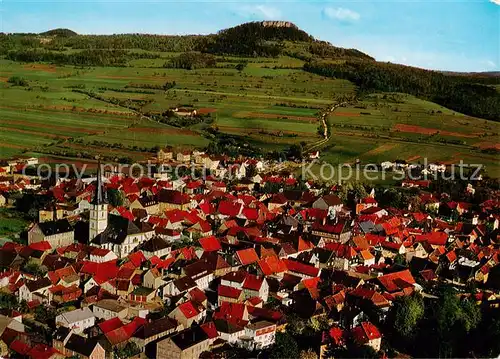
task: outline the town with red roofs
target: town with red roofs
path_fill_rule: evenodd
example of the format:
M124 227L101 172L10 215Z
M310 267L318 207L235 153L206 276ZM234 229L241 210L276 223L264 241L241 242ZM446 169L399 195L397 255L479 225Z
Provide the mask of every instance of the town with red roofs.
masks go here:
M392 186L380 186L362 182L307 180L275 162L258 158L214 156L199 151L174 153L170 148L159 149L154 164L204 166L203 177L188 172L175 176L157 171L151 176L133 176L113 168L100 169L85 178L46 178L25 169L41 165L35 158L16 158L0 164L0 356L15 358L176 358L398 358L448 356L489 357L499 355L500 315L500 193L498 182L483 178L472 180L403 180Z

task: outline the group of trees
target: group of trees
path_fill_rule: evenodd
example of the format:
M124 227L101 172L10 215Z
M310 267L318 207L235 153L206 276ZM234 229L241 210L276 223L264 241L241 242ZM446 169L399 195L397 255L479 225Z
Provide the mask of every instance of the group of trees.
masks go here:
M375 60L367 54L355 49L349 49L341 48L333 46L329 43L324 41L313 41L309 47L309 52L313 55L315 55L321 58L346 58L353 57L370 60Z
M29 85L28 81L25 79L21 77L17 76L11 76L8 80L7 82L15 86L20 86L25 87Z
M418 190L412 189L405 190L393 188L376 188L375 191L377 200L379 204L382 208L391 208L407 209L411 206L412 210L416 211L420 209L421 201L418 195Z
M424 299L418 294L398 298L389 312L384 326L385 338L389 343L390 347L417 357L458 357L483 356L488 357L497 356L500 352L500 343L497 339L500 332L500 315L482 311L472 298L461 298L453 287L443 286L437 290L437 299L429 298Z
M62 65L85 66L123 66L131 59L144 56L138 53L132 53L122 50L85 50L71 53L57 52L46 50L21 49L19 50L10 51L6 54L6 58L13 61L28 62L47 62Z
M197 52L185 52L165 63L164 67L171 68L176 68L183 69L192 70L200 68L212 68L216 67L217 62L215 56L209 54Z
M500 95L494 87L487 85L494 85L500 82L498 78L486 76L461 76L426 70L408 66L370 61L352 59L341 63L337 62L309 62L304 65L304 70L324 76L350 80L358 86L361 92L366 93L379 91L384 92L401 92L411 94L421 98L435 102L441 105L468 115L498 121L500 112Z

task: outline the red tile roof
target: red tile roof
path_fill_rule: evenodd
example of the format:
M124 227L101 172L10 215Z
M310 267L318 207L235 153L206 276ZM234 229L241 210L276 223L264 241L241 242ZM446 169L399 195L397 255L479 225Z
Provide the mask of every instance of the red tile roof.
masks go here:
M448 234L444 232L431 232L426 234L420 235L416 235L416 241L419 242L427 242L432 245L446 245L448 237Z
M246 306L242 303L238 303L222 302L220 306L213 316L214 319L223 319L235 324L240 325L245 324L244 318L246 310Z
M369 322L362 322L359 326L355 327L352 331L352 335L357 342L362 345L366 344L370 341L376 339L381 338L380 332L376 326Z
M415 280L408 269L405 270L388 274L378 277L377 279L384 288L390 293L399 291L408 288L412 287L416 283Z
M218 290L218 296L220 297L224 297L228 298L237 299L239 298L242 292L242 290L237 288L235 288L228 286L223 285L219 285Z
M236 217L240 212L242 208L242 204L240 203L227 200L225 200L220 202L218 207L218 211L220 214L232 217Z
M250 274L247 274L246 278L243 284L243 288L255 291L259 291L261 289L264 279L264 277L259 277L255 275L248 273Z
M44 251L51 250L52 248L49 242L45 241L40 241L42 242L38 242L30 244L29 247L34 250Z
M117 317L115 317L98 324L99 327L104 334L105 334L123 326L123 322Z
M207 298L204 292L200 288L196 287L189 291L189 295L192 300L196 302L201 303L205 302L207 299Z
M258 261L259 259L257 254L254 248L248 248L246 249L240 250L236 252L238 258L242 265L246 265L254 263Z
M284 259L283 261L285 265L288 270L294 272L307 275L307 276L314 277L318 276L319 272L319 268L317 268L311 265L306 264L296 261L288 259Z
M284 262L275 255L271 255L265 257L257 262L261 270L265 276L284 272L288 269Z
M199 239L199 242L202 247L204 251L208 252L217 251L221 250L221 245L218 239L214 236L207 236L209 237L204 237Z
M205 323L200 326L202 330L206 333L209 339L213 339L219 336L215 325L214 322L210 321Z
M200 313L197 308L193 304L191 301L189 301L182 304L178 307L179 309L187 319L193 318L194 317Z
M13 351L19 354L26 356L31 349L28 345L21 341L16 339L11 343L10 348Z
M254 221L258 219L259 215L259 211L255 208L253 208L245 207L242 212L242 213L246 219Z
M127 258L128 258L131 263L137 268L141 266L142 263L146 261L146 259L142 252L143 251L139 251L137 252L136 252L129 254Z
M55 354L60 354L56 349L50 346L48 346L44 344L36 344L27 354L27 356L33 359L46 359L50 358Z

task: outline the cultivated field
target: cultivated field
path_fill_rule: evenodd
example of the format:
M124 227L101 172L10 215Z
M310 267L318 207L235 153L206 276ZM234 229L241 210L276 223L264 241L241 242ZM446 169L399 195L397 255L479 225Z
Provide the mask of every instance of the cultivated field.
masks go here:
M324 160L336 163L354 163L358 158L363 163L378 163L398 159L414 162L421 162L426 158L430 161L438 161L450 164L457 163L461 160L470 164L485 164L488 172L495 175L499 174L498 155L488 153L487 149L498 148L499 142L500 124L459 114L438 105L403 94L387 94L383 95L372 95L354 105L340 108L329 116L329 122L332 127L332 138L324 147Z
M0 158L25 153L39 156L50 162L68 157L75 161L91 161L97 153L116 159L144 160L152 156L157 146L170 145L181 147L205 147L210 141L207 131L210 127L222 133L234 135L264 150L281 150L295 143L312 144L323 139L318 133L318 112L332 104L336 97L355 93L355 86L348 81L321 77L302 71L303 61L292 58L219 58L217 68L190 70L162 68L163 64L177 53L160 53L161 58L132 60L124 67L80 67L33 63L18 63L0 59ZM487 165L488 173L499 174L498 157L485 149L499 148L500 124L458 114L435 104L401 94L380 94L369 96L354 104L339 108L327 118L332 130L331 140L319 147L323 160L333 163L352 163L358 158L364 163L400 159L418 162L425 157L432 161L482 163ZM211 115L213 122L184 127L176 127L155 121L149 116L142 116L136 111L148 115L160 114L174 107L191 107ZM14 77L22 78L27 84L20 86L8 80ZM237 61L248 63L240 72L233 67Z

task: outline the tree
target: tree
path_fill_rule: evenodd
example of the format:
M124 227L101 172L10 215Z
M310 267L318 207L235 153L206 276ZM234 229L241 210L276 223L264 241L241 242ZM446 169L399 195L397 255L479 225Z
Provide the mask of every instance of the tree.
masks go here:
M11 294L5 293L0 293L0 308L3 309L16 309L18 305L18 301L16 296Z
M394 264L402 265L402 266L406 265L406 261L405 256L401 254L397 254L394 258Z
M240 72L242 72L245 68L248 65L245 63L239 63L235 66L236 67L234 68Z
M109 204L110 204L114 207L122 206L124 202L124 197L123 193L119 190L115 189L108 189L107 192L107 197Z
M20 86L24 87L28 86L28 82L23 78L18 76L13 76L9 78L7 82L12 84L15 86Z
M480 308L474 302L469 299L462 299L457 295L457 291L452 287L444 286L438 289L439 299L430 308L429 319L427 325L421 329L422 341L426 342L426 356L458 356L467 354L471 346L468 340L470 333L477 327L481 320ZM437 335L433 334L434 331Z
M119 349L115 350L114 354L114 358L119 359L124 359L129 358L138 354L141 352L141 349L135 342L129 341L123 349Z
M349 182L344 184L341 188L339 193L339 197L345 202L354 202L355 200L359 200L368 196L368 194L363 184L358 181L353 182Z
M32 258L31 258L24 264L23 269L26 272L39 277L43 277L48 271L47 267L40 265L37 261Z
M425 309L423 299L418 293L411 296L404 296L400 297L395 301L392 309L393 313L394 327L394 331L406 339L411 339L415 337L420 320L424 317L424 313Z
M299 144L294 144L290 146L287 152L287 156L291 158L298 159L302 159L303 155L303 147Z
M287 358L297 358L299 355L298 345L294 338L290 334L286 333L280 332L276 333L275 344L272 349L269 357L278 359Z
M57 315L57 311L52 307L41 305L35 308L35 319L39 322L43 323L47 325L50 325L50 323L54 323L55 319Z
M305 350L300 351L299 356L300 359L317 359L318 357L317 353L312 349L308 349L307 351Z

